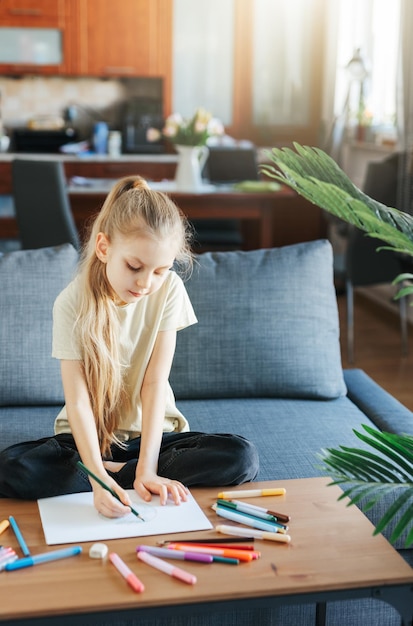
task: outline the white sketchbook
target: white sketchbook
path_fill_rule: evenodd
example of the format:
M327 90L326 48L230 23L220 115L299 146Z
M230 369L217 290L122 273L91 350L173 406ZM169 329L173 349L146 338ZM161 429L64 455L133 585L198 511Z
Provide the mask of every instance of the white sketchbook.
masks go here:
M166 505L160 506L158 496L153 496L150 503L145 502L138 496L134 490L128 490L133 506L139 513L145 521L139 519L131 513L123 518L111 519L105 517L98 513L93 504L93 492L88 492L38 499L38 505L45 538L47 545L83 542L176 533L211 529L212 525L192 496L188 493L188 500L178 505L169 500Z

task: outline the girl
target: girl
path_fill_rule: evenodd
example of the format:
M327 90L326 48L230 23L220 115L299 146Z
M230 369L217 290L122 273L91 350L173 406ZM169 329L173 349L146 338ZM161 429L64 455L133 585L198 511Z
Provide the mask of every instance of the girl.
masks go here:
M174 263L190 265L192 260L187 222L172 201L163 193L152 191L140 177L127 177L119 181L111 191L95 221L75 278L57 298L53 311L53 356L60 360L65 402L65 406L55 420L55 437L14 445L0 454L0 496L33 499L93 489L95 508L106 517L119 517L129 513L130 498L124 489L134 489L147 502L155 493L165 505L168 495L177 504L187 499L187 486L230 485L254 479L259 468L255 446L240 436L190 433L187 421L176 407L168 379L173 358L177 331L197 321L182 281L172 267ZM120 497L120 502L76 465L79 459Z

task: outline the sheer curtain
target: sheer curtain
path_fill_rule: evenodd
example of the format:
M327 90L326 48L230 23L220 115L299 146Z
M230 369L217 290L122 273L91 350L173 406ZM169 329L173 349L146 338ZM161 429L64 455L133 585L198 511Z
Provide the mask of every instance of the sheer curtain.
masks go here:
M413 195L411 154L413 147L413 40L411 33L413 22L413 3L409 0L401 0L401 31L399 53L399 66L397 96L397 121L398 139L401 155L399 166L398 203L398 208L409 213L413 213L412 202Z
M208 0L208 3L200 3L193 0L174 0L173 53L173 110L186 117L191 117L196 109L201 106L210 111L226 125L232 122L233 88L234 14L234 0Z
M402 1L411 12L411 0L394 0L390 3L386 0L329 0L327 7L325 54L327 64L325 69L323 119L325 128L333 130L326 140L326 150L331 148L333 138L333 157L339 159L340 147L349 128L354 127L362 115L363 124L370 128L370 141L379 141L381 136L395 135L396 101L396 84L398 65L398 47L400 35L400 5ZM360 83L351 78L346 68L356 50L359 50L368 71L367 76L363 83L362 113L360 109ZM407 33L412 22L405 22Z
M308 123L310 114L311 72L311 56L308 51L311 49L313 22L310 18L312 14L312 0L255 0L253 34L254 46L253 69L253 123L259 125L302 125Z

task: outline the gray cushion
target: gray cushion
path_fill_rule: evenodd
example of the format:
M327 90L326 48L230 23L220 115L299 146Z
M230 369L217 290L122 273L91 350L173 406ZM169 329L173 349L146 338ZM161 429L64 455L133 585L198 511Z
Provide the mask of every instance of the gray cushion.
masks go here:
M58 403L64 401L58 361L51 358L52 330L52 309L55 298L72 278L78 257L77 253L71 245L67 244L59 247L16 251L4 254L0 259L0 405L14 405Z
M320 240L274 249L203 254L199 256L191 278L185 284L200 323L178 332L177 347L171 375L171 384L177 398L274 397L331 399L346 393L341 364L337 303L333 281L332 247L328 241Z

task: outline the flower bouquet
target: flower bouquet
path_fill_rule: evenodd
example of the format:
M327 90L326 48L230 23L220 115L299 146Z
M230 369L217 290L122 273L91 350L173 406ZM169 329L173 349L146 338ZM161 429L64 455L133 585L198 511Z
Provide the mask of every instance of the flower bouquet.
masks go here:
M152 128L148 129L147 136L147 141L157 141L162 136L175 145L188 146L205 146L209 138L219 136L224 134L224 127L219 119L212 117L211 113L202 108L198 108L190 119L184 118L178 113L171 114L166 120L162 131Z

